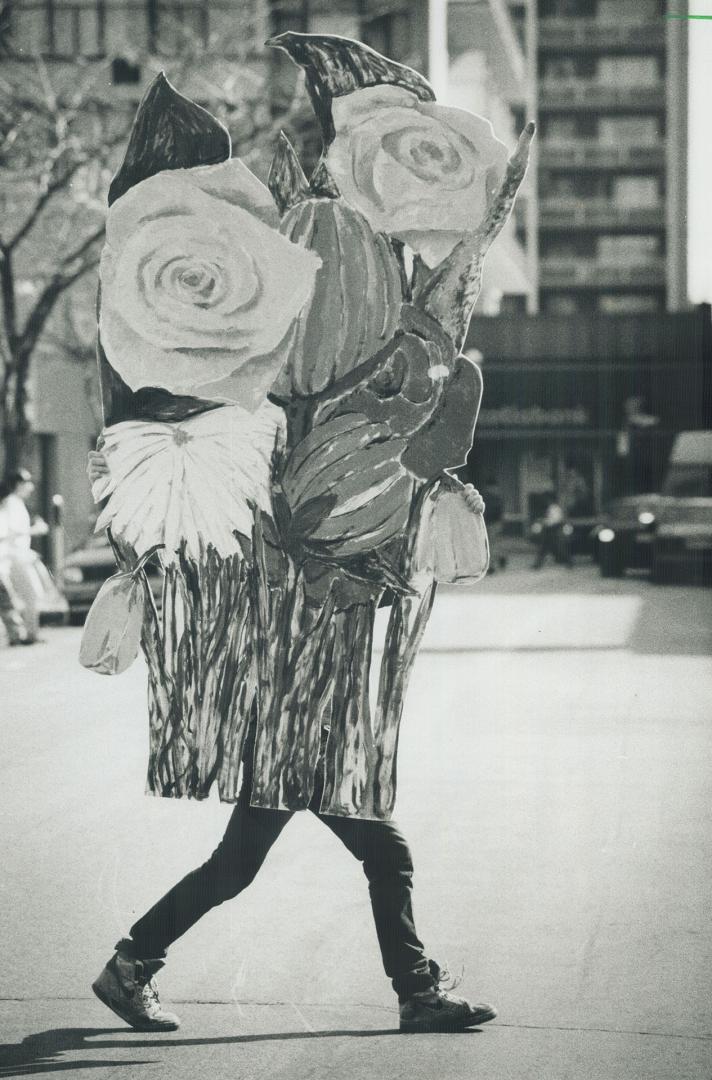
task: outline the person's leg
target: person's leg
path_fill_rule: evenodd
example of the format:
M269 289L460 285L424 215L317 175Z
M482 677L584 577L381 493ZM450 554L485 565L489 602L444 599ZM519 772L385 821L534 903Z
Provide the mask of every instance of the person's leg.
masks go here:
M135 1029L147 1031L176 1030L181 1022L175 1014L164 1009L159 1000L153 977L163 965L167 947L190 928L209 909L236 895L249 885L256 875L272 845L290 818L291 813L250 807L251 775L248 769L234 810L221 843L207 862L187 876L175 886L133 925L130 938L124 938L115 945L116 951L91 987L98 998Z
M412 903L413 862L407 842L394 823L389 821L376 821L318 814L318 801L315 797L310 808L362 864L368 883L373 915L384 967L401 1002L417 992L432 988L436 981L422 943L416 933ZM317 792L320 800L320 788L317 784Z
M10 645L21 644L28 640L29 635L22 616L22 605L7 575L0 577L0 618L4 624L8 639Z
M427 957L415 929L412 904L412 887L413 865L407 842L393 822L319 815L322 779L318 772L314 796L309 807L361 862L368 881L375 924L384 967L398 996L400 1011L400 1028L401 1032L458 1031L487 1022L497 1016L493 1006L482 1004L474 1005L443 990L440 985L441 970L438 964Z
M130 931L130 952L138 958L163 958L167 948L212 908L237 895L253 881L274 842L292 816L290 812L258 808L250 806L251 776L246 776L223 838L209 859L179 882L135 923Z

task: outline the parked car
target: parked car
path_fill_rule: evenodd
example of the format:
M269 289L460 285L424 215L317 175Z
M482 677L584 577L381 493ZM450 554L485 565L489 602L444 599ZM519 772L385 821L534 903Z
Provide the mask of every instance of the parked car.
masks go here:
M69 605L70 621L73 625L82 625L94 599L104 581L118 571L113 551L105 534L100 534L89 539L86 544L69 555L64 561L62 577L62 589ZM162 591L163 575L152 559L145 567L154 598L160 602Z
M657 493L634 495L615 500L608 509L607 515L596 530L597 555L603 577L619 577L629 568L649 569L654 580L662 580L675 568L693 568L699 575L712 568L712 431L691 431L679 434L674 441L661 491Z

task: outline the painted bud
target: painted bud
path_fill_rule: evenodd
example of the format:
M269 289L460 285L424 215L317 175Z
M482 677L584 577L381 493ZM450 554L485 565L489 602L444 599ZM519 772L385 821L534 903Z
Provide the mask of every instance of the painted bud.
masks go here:
M119 572L113 575L103 584L93 603L85 622L80 649L79 660L84 667L102 674L112 675L124 672L133 663L139 652L144 610L144 595L142 583L134 573Z
M373 233L365 219L339 199L308 199L292 207L282 219L280 230L288 239L316 253L321 259L311 302L299 317L287 367L273 391L277 396L312 396L320 393L372 357L390 341L399 323L402 292L399 267L387 237Z

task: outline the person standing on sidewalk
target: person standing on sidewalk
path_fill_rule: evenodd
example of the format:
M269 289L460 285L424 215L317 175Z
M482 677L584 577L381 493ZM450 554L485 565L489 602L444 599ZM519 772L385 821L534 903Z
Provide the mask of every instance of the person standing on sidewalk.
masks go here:
M256 720L254 716L243 756L243 782L223 839L208 860L181 880L131 927L129 936L116 943L115 952L91 987L98 998L135 1029L145 1031L170 1031L179 1028L179 1017L162 1007L153 977L164 965L168 947L214 907L238 895L254 880L274 842L292 817L294 812L255 807L250 804ZM460 1031L493 1020L497 1012L491 1005L471 1003L453 995L443 985L449 977L437 962L428 957L416 931L412 905L413 865L408 843L394 822L324 815L319 813L324 781L324 755L329 728L324 725L314 793L309 807L364 866L384 969L398 997L401 1032ZM107 471L105 459L101 453L91 453L88 471L92 483ZM483 513L485 503L470 484L464 494L472 511Z
M34 537L47 535L48 524L40 517L31 518L27 505L33 494L35 487L31 473L23 468L8 476L3 485L3 507L7 516L8 526L7 542L9 551L12 584L24 607L23 618L27 631L27 643L39 642L40 616L40 603L44 593L44 586L37 568L39 557L30 545Z
M23 618L24 606L13 585L11 575L12 566L10 536L10 518L5 504L4 487L0 485L0 616L10 645L33 644Z

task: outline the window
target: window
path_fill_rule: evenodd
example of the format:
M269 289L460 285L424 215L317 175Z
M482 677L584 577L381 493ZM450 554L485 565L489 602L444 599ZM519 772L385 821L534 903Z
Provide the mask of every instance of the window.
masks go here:
M660 183L657 176L618 176L613 179L612 196L615 206L623 208L654 208L660 205Z
M598 237L597 246L599 260L604 263L625 266L636 266L645 265L653 261L661 254L661 239L656 235L604 235Z
M599 58L598 69L598 80L603 83L614 86L630 87L655 86L660 82L660 71L657 58L653 56L604 56Z
M342 13L313 13L308 16L308 32L315 34L333 34L353 39L358 39L360 34L358 17L354 14Z
M598 307L603 314L636 314L653 313L662 310L662 299L656 295L631 293L633 294L619 293L621 294L601 294L599 298Z
M596 254L594 236L583 233L574 234L567 233L553 236L542 236L541 241L540 253L543 258L549 258L563 261L569 259L574 259L592 257Z
M571 140L576 138L577 134L576 119L572 116L545 116L543 119L543 128L542 135L552 142L562 142L567 143Z
M578 57L564 56L544 57L541 68L541 76L545 79L551 81L565 81L583 79L589 79L595 76L597 71L597 59L593 56L582 56Z
M575 296L561 295L550 295L543 298L543 310L548 314L558 316L570 316L578 314L580 310L580 305L578 300Z
M141 66L124 58L116 57L111 63L112 81L114 85L131 85L139 84L141 80Z
M597 0L539 0L539 16L544 17L595 17L597 8Z
M593 173L577 172L575 173L541 173L539 187L540 195L545 198L582 199L603 198L607 197L607 185L605 176Z
M664 0L640 0L598 0L598 17L601 21L610 23L631 22L639 24L656 22L664 13Z
M379 52L395 60L402 61L408 57L411 48L410 31L410 16L406 13L393 12L378 17L362 19L361 25L352 36L358 38Z
M619 146L623 145L639 147L658 145L662 135L658 118L651 116L602 116L599 120L599 137L601 142L610 146Z

